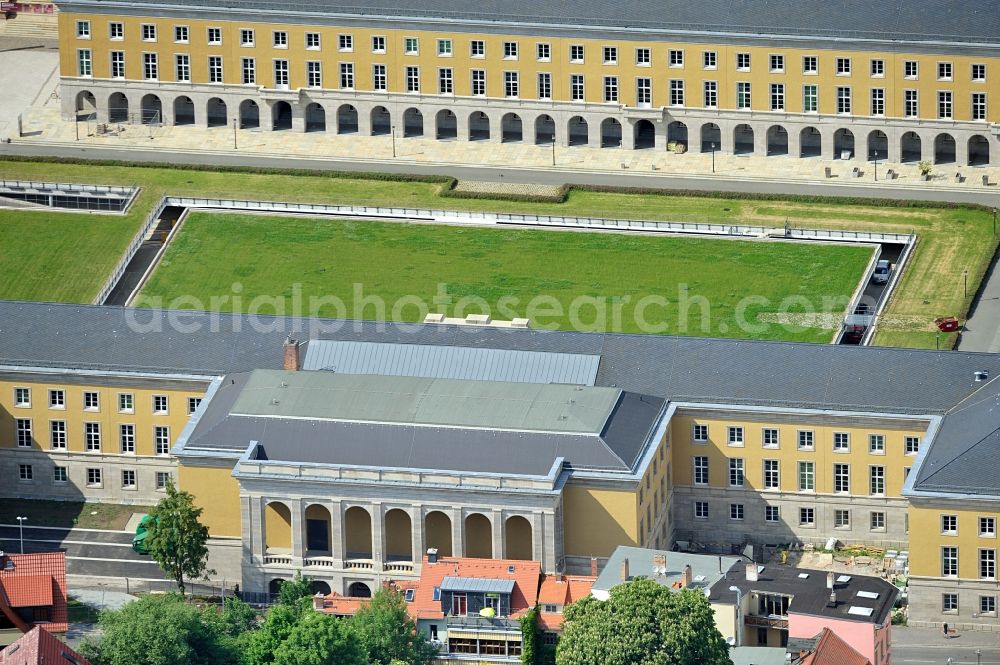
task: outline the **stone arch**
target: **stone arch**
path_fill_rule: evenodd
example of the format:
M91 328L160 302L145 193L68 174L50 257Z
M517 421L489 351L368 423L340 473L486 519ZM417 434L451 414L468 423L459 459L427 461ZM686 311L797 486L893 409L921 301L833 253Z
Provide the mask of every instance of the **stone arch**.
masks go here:
M279 596L281 585L288 580L281 578L275 578L271 579L268 585L268 592L270 596L275 597Z
M122 92L115 92L110 95L108 100L109 118L109 122L127 122L129 117L129 100Z
M265 551L292 552L291 510L288 506L280 502L269 502L265 507L264 525Z
M446 513L439 511L432 511L427 513L424 519L425 536L426 546L429 548L436 548L440 557L448 557L453 556L452 545L452 523L450 518Z
M259 128L259 108L257 103L253 100L248 99L241 102L239 108L239 127L243 129Z
M606 118L601 122L600 129L601 135L600 148L607 148L620 147L622 144L622 124L615 118Z
M718 124L709 122L702 125L700 129L701 141L701 152L713 152L721 149L721 130Z
M469 140L488 140L490 137L490 120L486 113L479 111L473 111L469 117Z
M833 157L840 160L846 152L851 158L855 157L855 138L853 132L846 128L840 128L835 131L834 136L834 153Z
M322 594L325 596L330 594L332 590L330 586L327 582L320 580L311 580L309 586L311 595Z
M464 532L465 536L465 556L472 558L483 558L488 559L493 558L492 522L487 516L480 513L472 513L465 518Z
M822 157L822 134L818 128L810 126L802 129L799 136L800 140L800 152L799 156L804 158L813 157Z
M984 166L990 164L990 143L987 137L980 135L972 135L968 141L968 165L973 166Z
M922 161L922 139L916 132L908 131L903 134L900 139L901 159L903 163Z
M950 164L956 162L956 142L953 136L947 133L941 133L936 136L934 142L934 164Z
M163 107L162 102L159 96L151 93L143 96L141 100L141 124L150 124L161 125L163 122Z
M213 97L208 100L206 104L206 118L208 127L226 127L229 123L228 118L227 105L223 100L217 97Z
M305 108L305 132L326 132L326 114L323 106L315 102L310 102Z
M754 130L749 124L742 123L736 125L733 131L734 147L734 155L753 154L754 150Z
M554 119L549 114L541 114L535 118L535 144L547 145L555 141L556 128Z
M83 113L85 119L91 119L96 115L97 105L96 98L94 94L88 90L83 90L76 95L75 104L75 109L78 119Z
M305 550L309 555L328 556L332 553L332 527L333 521L331 513L325 506L318 504L313 504L306 507L304 516L305 520Z
M774 125L769 127L766 133L766 147L765 152L766 156L784 156L788 155L789 142L787 129L780 125Z
M372 597L372 591L369 585L363 582L354 582L348 586L347 594L349 597L362 598L368 598Z
M457 139L457 117L453 111L445 109L438 112L435 117L435 137L439 140Z
M407 561L413 561L412 538L412 524L410 514L401 509L391 509L386 512L384 518L385 540L385 550L386 560Z
M685 123L678 121L673 121L667 125L667 143L675 142L684 145L686 149L689 148L689 131L687 126Z
M420 110L412 107L405 110L403 116L403 137L422 137L424 133L424 119Z
M373 559L372 521L370 511L358 506L354 506L347 509L344 514L344 522L345 554L348 559Z
M523 123L521 118L518 114L510 112L503 115L501 121L501 138L502 142L521 142L523 139Z
M392 121L390 112L386 107L379 105L373 108L370 115L371 121L371 135L376 136L389 135L392 130Z
M635 124L633 129L634 135L634 149L647 149L655 147L655 127L651 121L644 119L640 119Z
M568 146L585 146L589 145L589 124L587 120L581 116L574 116L568 121L567 126Z
M292 125L292 111L290 103L286 101L276 101L272 107L272 130L278 131L291 129Z
M348 134L358 132L358 112L356 108L349 104L343 104L337 108L337 134Z
M174 125L189 125L195 123L195 109L194 104L190 97L182 95L175 98L173 105L174 113Z
M522 516L511 516L506 521L504 527L504 559L529 560L534 559L533 542L533 530L530 521Z
M867 153L868 159L872 160L879 159L885 161L888 156L888 138L885 132L878 130L874 130L869 133L867 140Z

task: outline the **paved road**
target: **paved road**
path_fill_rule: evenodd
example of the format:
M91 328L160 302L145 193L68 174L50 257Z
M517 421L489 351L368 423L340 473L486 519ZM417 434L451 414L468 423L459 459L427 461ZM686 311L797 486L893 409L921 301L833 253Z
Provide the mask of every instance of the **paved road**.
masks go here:
M463 179L561 185L565 183L695 190L780 194L825 195L969 203L1000 206L1000 187L967 190L907 187L896 185L855 184L686 175L631 171L621 173L560 168L556 170L533 167L502 167L440 163L409 162L400 160L358 160L329 157L305 158L254 153L210 152L178 152L162 149L85 147L36 143L15 143L0 145L0 155L43 156L202 165L251 166L329 170L353 172L380 172L425 175L448 175Z
M997 265L996 255L987 273L984 277L984 284L977 300L973 305L970 317L965 323L958 347L959 350L966 351L1000 352L1000 270Z
M892 631L892 648L894 665L947 665L949 657L954 659L954 665L975 665L977 661L976 649L980 650L979 665L1000 665L1000 633L978 632L964 632L951 639L945 639L938 629L894 627Z

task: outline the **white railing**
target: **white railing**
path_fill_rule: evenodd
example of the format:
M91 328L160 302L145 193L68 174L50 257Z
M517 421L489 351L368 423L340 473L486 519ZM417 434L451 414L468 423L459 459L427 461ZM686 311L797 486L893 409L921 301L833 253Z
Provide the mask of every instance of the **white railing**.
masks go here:
M412 573L414 570L414 564L411 562L386 562L383 566L385 572L391 572Z
M374 563L370 560L352 559L344 560L344 569L365 570L372 570L374 567Z
M321 567L332 568L336 567L336 560L329 557L307 557L303 559L303 567Z
M163 211L167 206L167 199L163 198L148 214L143 224L133 237L119 261L98 293L92 301L92 304L104 304L121 278L130 262L142 244L146 236L157 222Z
M112 194L129 197L136 191L136 187L81 184L14 180L0 179L0 187L15 190L40 190L50 194L55 191L66 192L74 192Z
M290 566L292 563L292 557L283 555L265 555L263 558L264 565L273 565Z

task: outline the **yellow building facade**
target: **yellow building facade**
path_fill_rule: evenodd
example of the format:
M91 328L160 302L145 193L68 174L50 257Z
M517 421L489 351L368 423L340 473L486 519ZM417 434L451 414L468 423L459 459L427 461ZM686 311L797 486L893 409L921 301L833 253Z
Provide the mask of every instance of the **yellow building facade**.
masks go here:
M990 98L1000 72L1000 57L995 42L830 38L822 32L752 36L732 28L716 32L675 30L664 32L596 25L570 28L557 23L501 26L436 18L430 6L410 8L419 18L393 20L376 15L300 15L284 21L269 13L234 16L207 7L134 4L124 12L119 5L75 1L60 5L60 68L64 115L95 114L99 122L137 122L312 131L457 139L661 149L679 143L694 152L712 151L905 162L922 160L963 165L997 164L1000 104Z

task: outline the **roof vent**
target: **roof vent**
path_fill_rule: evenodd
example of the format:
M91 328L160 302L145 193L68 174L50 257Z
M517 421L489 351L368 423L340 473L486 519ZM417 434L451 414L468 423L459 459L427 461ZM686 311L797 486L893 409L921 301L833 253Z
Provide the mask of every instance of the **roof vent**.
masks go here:
M837 603L837 595L835 591L830 593L827 605L829 607L836 607Z
M756 563L747 563L745 567L745 571L746 581L754 582L758 581L758 567Z
M429 564L433 564L437 562L438 556L438 548L428 548L426 553Z
M976 382L982 382L987 380L989 376L989 371L985 370L974 371L974 377Z

